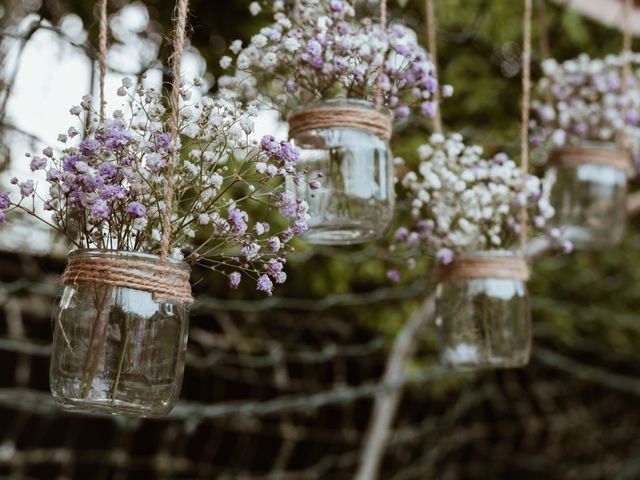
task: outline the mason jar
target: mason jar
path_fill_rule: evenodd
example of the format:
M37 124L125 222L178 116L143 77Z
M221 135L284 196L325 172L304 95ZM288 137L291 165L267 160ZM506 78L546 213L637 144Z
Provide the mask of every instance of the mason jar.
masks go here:
M55 401L66 410L81 412L117 414L144 417L166 416L177 400L182 386L188 333L188 315L189 303L179 298L158 298L157 294L135 288L137 282L148 281L149 274L156 274L161 285L182 285L189 275L190 269L186 263L168 260L162 267L158 256L137 253L96 250L79 250L70 254L63 281L65 285L54 327L53 347L50 368L50 387Z
M341 245L362 243L378 239L385 234L393 218L395 203L393 158L389 145L391 133L390 114L377 111L372 103L366 101L345 99L334 99L301 107L289 114L290 137L300 154L299 167L307 173L307 182L287 182L287 189L295 194L297 199L306 201L310 208L309 230L305 234L304 239L312 244ZM311 189L308 183L319 179L321 188Z
M556 212L549 224L562 229L563 238L571 241L577 249L600 249L615 245L622 239L625 230L626 212L627 177L631 164L628 154L613 143L585 143L580 146L563 148L552 152L550 159L550 167L547 171L547 180L551 186L550 200Z
M436 322L439 340L439 354L441 363L458 368L513 368L527 365L530 356L532 332L528 292L526 282L528 271L526 264L517 253L506 251L483 251L460 256L452 265L441 268L437 277L438 283L436 291Z

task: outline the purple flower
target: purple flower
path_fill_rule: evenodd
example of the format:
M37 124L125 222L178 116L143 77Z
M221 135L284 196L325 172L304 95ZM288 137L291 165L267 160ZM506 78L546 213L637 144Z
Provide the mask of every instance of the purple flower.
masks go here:
M410 110L409 106L405 105L401 105L396 108L396 117L400 119L408 117L410 114Z
M273 252L278 252L281 248L282 245L280 239L276 236L272 236L268 241L268 245L269 249Z
M93 204L90 211L90 216L93 221L100 221L106 219L110 214L110 209L106 201L101 199L97 199Z
M0 194L0 210L5 210L9 208L10 207L9 192L4 192Z
M119 185L104 185L101 189L100 194L101 198L109 202L117 200L122 200L125 198L126 194L123 187Z
M278 156L281 160L294 163L298 161L299 157L299 152L288 142L283 141L280 145L279 149L277 153Z
M448 265L453 262L455 256L453 251L450 249L446 248L442 248L437 252L436 257L438 262L443 265Z
M34 156L30 164L31 171L33 172L44 169L45 168L47 163L47 159L42 157Z
M315 190L320 189L321 187L321 182L317 180L313 180L315 181L311 181L309 184L310 189Z
M0 210L0 225L2 225L6 223L6 216L4 212Z
M331 0L330 7L331 11L334 12L340 12L343 10L344 6L342 1L340 0Z
M402 242L406 241L409 235L409 230L404 227L400 227L402 228L398 228L395 234L395 240L398 242Z
M80 147L80 151L84 156L88 156L90 157L94 155L99 152L101 147L101 143L97 139L93 138L87 138L81 142Z
M26 197L31 196L34 192L35 185L33 180L27 180L27 181L20 183L19 186L22 197Z
M292 229L294 235L300 235L308 230L308 228L309 228L307 223L303 221L296 221Z
M406 45L402 44L398 44L394 46L394 48L395 52L402 56L406 57L410 57L412 53L412 51L410 47Z
M297 84L294 80L288 80L286 83L286 87L288 92L292 94L295 94L298 90L299 88Z
M240 236L245 234L247 230L248 226L247 224L248 216L246 213L236 208L233 209L228 212L228 221L232 228L232 234L236 236Z
M95 177L89 174L85 174L80 177L81 182L85 187L87 191L92 192L98 189L104 183L104 179L101 176Z
M264 151L270 154L277 152L279 148L276 142L274 137L269 135L266 135L262 137L261 142L261 146Z
M118 150L127 145L133 138L131 134L125 129L124 125L118 122L110 122L103 129L103 131L96 135L96 138L104 143L106 149L111 152Z
M266 275L263 275L259 277L257 284L257 290L265 293L270 296L271 294L272 296L273 288L273 283L271 279Z
M236 271L229 274L229 287L233 289L239 288L238 287L241 281L241 274Z
M316 39L314 38L309 41L306 46L305 51L312 57L319 57L322 53L322 46L320 42Z
M66 172L74 172L76 163L80 160L78 156L77 155L73 155L64 159L63 164L63 170Z
M99 172L102 177L109 178L113 178L116 174L117 172L117 168L113 163L109 162L103 162L98 168Z
M423 115L430 117L434 117L436 113L438 108L438 103L434 102L427 101L427 102L422 103L421 108Z
M170 133L166 133L159 134L156 138L156 145L163 150L168 151L171 143L171 137Z
M126 212L135 218L142 218L146 216L146 207L140 203L138 202L130 202L126 209Z
M267 264L267 272L272 275L275 275L283 271L284 267L284 265L281 260L276 259L272 259L269 262L268 266Z
M561 253L564 254L568 254L570 253L574 250L574 246L572 242L568 240L565 240L561 242Z
M400 276L400 272L397 270L388 270L387 275L388 279L394 283L399 283L401 279Z

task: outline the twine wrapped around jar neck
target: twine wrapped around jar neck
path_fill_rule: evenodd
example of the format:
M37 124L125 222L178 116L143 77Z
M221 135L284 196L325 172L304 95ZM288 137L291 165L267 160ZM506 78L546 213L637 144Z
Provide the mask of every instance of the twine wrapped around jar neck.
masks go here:
M392 125L390 117L384 113L365 106L324 103L292 111L288 116L289 130L289 138L293 139L305 132L313 130L334 128L336 127L351 128L368 132L388 141L392 135Z
M477 279L501 279L519 281L527 281L529 278L529 270L526 261L520 256L471 256L458 258L448 265L440 265L436 268L435 275L435 280L439 283L444 283L462 280Z
M128 288L151 293L155 302L180 303L188 305L194 303L189 279L190 275L188 271L172 265L159 263L155 264L147 261L123 258L118 256L118 252L113 252L115 256L94 256L70 255L62 279L63 285L68 286L84 283L91 283L115 287Z
M622 149L614 149L596 146L590 147L568 146L553 151L549 160L550 164L554 165L570 167L584 165L591 165L606 166L622 170L630 174L633 170L631 163L629 151Z

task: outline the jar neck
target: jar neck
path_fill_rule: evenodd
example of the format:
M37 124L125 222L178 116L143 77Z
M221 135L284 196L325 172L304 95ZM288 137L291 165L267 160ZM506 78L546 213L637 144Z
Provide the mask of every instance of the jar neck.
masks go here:
M162 263L158 255L140 252L134 252L117 250L97 249L77 249L69 253L69 259L94 259L98 258L103 259L118 260L116 259L146 263L150 265L157 265ZM190 272L191 268L186 262L174 259L168 258L165 263L169 267L175 268L185 272Z

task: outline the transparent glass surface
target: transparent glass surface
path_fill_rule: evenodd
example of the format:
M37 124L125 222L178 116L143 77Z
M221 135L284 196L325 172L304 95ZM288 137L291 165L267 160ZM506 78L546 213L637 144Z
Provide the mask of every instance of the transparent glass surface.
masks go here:
M146 417L165 416L177 401L182 385L188 333L188 306L182 304L154 302L151 293L125 288L85 283L74 286L65 286L60 304L60 311L55 321L53 347L50 369L50 386L55 401L66 410L82 412L116 414ZM121 257L131 260L158 263L158 258L150 255L87 250L71 253L75 256Z
M440 359L443 364L459 368L513 368L527 365L530 355L532 333L527 286L525 282L518 280L492 279L468 279L440 283L437 287L437 300L436 323L439 335L439 349ZM513 255L513 252L480 252L473 256Z
M314 180L321 174L322 188L313 191L302 181L298 186L292 181L288 182L287 189L295 194L297 198L307 201L310 207L309 231L305 235L305 241L316 244L338 245L362 243L382 237L392 221L395 204L393 158L387 141L365 131L351 128L335 127L304 132L292 139L300 154L299 167L308 171L308 180ZM372 103L341 99L325 102L334 105L355 105L373 108Z
M550 221L552 225L563 228L565 238L572 241L577 249L601 249L617 244L624 234L626 219L627 176L625 171L616 167L593 164L567 165L557 164L547 170L548 181L552 184L550 200L556 211L555 217ZM606 148L608 144L599 145L599 148Z

